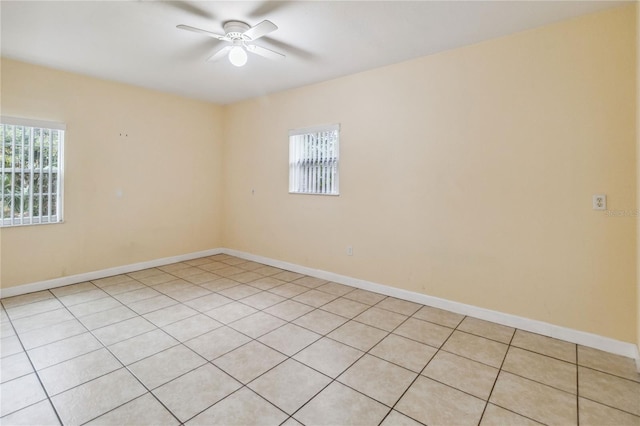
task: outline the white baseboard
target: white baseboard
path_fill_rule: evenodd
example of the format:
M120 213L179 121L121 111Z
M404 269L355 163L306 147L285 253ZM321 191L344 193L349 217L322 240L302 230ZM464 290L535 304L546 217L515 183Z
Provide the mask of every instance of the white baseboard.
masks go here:
M10 297L59 287L91 280L93 280L140 270L198 258L223 253L221 248L207 250L142 262L95 271L73 275L22 285L0 289L0 298Z
M637 345L594 334L559 326L541 321L504 313L388 286L342 275L226 248L218 248L116 267L12 287L0 290L0 298L9 297L106 277L198 258L222 253L342 284L406 300L497 323L546 336L555 338L635 359L636 365L640 372L640 353Z
M474 306L384 285L316 269L311 268L235 250L223 248L221 252L234 256L303 274L378 293L410 301L493 322L546 336L555 338L616 354L635 359L640 372L640 353L637 345L598 335L531 319Z

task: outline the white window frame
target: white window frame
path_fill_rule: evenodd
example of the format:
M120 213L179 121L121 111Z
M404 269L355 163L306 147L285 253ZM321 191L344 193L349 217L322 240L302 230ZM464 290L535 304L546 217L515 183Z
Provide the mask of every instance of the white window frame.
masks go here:
M289 193L294 194L327 195L339 196L339 154L340 124L325 125L289 130Z
M0 116L0 141L2 145L0 152L0 217L0 227L11 227L29 225L63 223L64 191L64 141L66 126L62 123L5 116ZM41 135L46 132L49 136L45 139L51 155L53 148L53 131L58 133L58 169L44 167L42 151L40 151L40 168L34 168L34 135L38 130ZM4 214L7 194L13 202L12 192L15 196L13 186L15 179L15 175L22 174L21 179L27 172L30 177L30 183L20 196L20 212L15 212L12 205L8 216ZM5 145L6 131L12 129L12 143L13 162L9 167L5 167ZM34 194L34 173L47 176L47 192L42 191L43 182L40 182L40 190L39 194ZM15 152L19 143L22 154L26 149L29 154L28 167L24 167L24 159L21 165L15 163ZM8 195L5 191L4 179L8 175L11 182L11 189ZM43 200L46 196L49 200L46 211L42 211ZM17 139L14 128L22 128L22 137ZM56 196L55 211L51 208L51 197ZM37 215L32 215L36 199L39 210ZM29 202L25 213L25 201ZM55 185L57 191L51 191ZM24 129L30 129L26 133ZM51 164L50 158L47 164ZM58 180L54 185L54 179Z

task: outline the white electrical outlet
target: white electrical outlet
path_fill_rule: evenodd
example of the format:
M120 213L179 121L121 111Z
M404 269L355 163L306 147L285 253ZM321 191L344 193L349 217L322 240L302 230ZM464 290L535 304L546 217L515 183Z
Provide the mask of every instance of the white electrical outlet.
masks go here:
M593 195L592 203L593 207L593 210L606 210L606 195L602 194L595 194L597 195Z
M347 249L347 254L348 256L352 256L353 254L353 250L352 246L348 246Z

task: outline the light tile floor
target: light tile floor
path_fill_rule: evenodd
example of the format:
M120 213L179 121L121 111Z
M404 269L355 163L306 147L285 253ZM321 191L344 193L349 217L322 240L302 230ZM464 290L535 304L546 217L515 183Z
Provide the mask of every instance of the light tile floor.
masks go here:
M302 424L354 425L508 425L523 424L640 425L640 378L632 360L547 337L228 256L218 255L1 300L1 425L25 424L204 425Z

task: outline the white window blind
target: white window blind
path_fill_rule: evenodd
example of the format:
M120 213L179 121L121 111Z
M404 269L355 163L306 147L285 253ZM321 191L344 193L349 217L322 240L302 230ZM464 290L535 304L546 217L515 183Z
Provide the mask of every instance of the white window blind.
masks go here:
M63 176L63 155L65 126L62 124L2 116L0 120L0 138L2 145L0 156L0 177L2 184L0 188L1 203L0 210L0 227L62 222L63 205L62 198Z
M289 193L339 195L338 165L339 157L339 124L293 130L289 132Z

